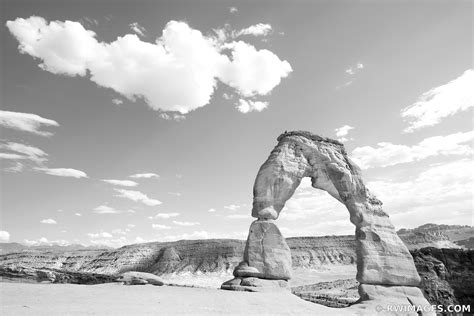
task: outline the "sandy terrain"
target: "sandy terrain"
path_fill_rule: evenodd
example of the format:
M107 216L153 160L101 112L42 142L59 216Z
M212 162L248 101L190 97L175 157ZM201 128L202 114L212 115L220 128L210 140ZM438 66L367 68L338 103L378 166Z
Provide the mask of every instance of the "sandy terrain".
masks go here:
M149 285L139 286L125 286L118 284L85 285L57 284L0 283L0 314L5 315L76 315L80 314L97 315L145 315L149 314L160 315L253 315L344 315L345 311L341 309L334 309L302 300L292 294L284 292L272 293L256 293L227 291L214 289L175 287L169 286L157 287Z
M318 269L309 269L297 268L292 271L292 278L290 281L290 286L293 287L324 282L333 281L341 279L355 279L356 273L356 265L335 265L333 266L325 266ZM186 272L182 273L163 274L159 277L169 284L183 285L210 288L219 288L222 283L233 278L232 273L217 273L213 272L209 273L195 273Z

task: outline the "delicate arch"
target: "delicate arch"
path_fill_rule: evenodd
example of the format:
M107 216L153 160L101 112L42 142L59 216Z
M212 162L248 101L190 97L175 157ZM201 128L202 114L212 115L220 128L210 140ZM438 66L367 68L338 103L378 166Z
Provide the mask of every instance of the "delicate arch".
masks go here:
M369 192L364 184L359 167L348 157L343 145L337 141L302 131L286 132L278 137L278 143L260 169L256 178L253 190L254 194L252 216L264 220L273 220L277 219L286 202L293 194L300 183L303 177L310 177L312 181L312 186L325 191L345 205L349 212L351 222L356 226L357 254L357 280L363 284L374 284L415 286L419 284L420 280L410 253L398 236L386 213L382 209L382 202Z

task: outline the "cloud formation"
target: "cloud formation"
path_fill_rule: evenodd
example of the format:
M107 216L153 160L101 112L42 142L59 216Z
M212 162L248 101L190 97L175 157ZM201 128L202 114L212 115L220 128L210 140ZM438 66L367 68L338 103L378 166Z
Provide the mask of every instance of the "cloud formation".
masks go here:
M113 189L120 194L116 195L118 197L126 198L135 202L139 202L144 204L148 206L154 206L162 204L162 202L158 200L150 198L146 195L141 192L137 191L121 189Z
M241 30L236 33L236 36L246 35L261 36L267 36L272 30L271 24L267 24L259 23L248 27Z
M134 181L128 180L117 180L109 179L105 179L101 181L114 185L129 187L134 187L138 185L138 183Z
M76 169L68 168L52 168L40 167L36 167L32 169L42 172L43 172L49 175L64 177L83 178L88 178L87 174L84 172Z
M437 156L464 155L471 155L473 151L472 147L466 143L471 142L474 138L474 131L452 134L445 136L437 136L426 138L418 144L413 146L399 145L386 142L381 142L377 144L378 147L365 146L355 148L352 152L352 157L357 164L363 169L378 167L385 167L405 163L423 160L429 157Z
M474 107L474 70L470 69L465 71L462 75L446 84L431 89L421 95L415 103L405 108L401 112L401 116L408 122L409 126L404 131L409 133L422 128L438 124L445 118Z
M159 178L159 175L155 173L140 173L138 174L130 175L129 177L131 178L138 179L147 178L145 179L154 178Z
M260 112L266 108L267 108L268 104L268 102L255 101L242 99L239 99L237 106L238 111L242 113L248 113L254 111Z
M181 221L172 221L175 225L182 226L193 226L201 224L198 222L191 222L183 221L185 222Z
M349 140L353 140L351 139L353 138L349 139L344 136L347 136L350 130L354 129L354 127L348 125L344 125L344 126L335 129L336 135L338 137L338 141L343 142L345 142Z
M163 31L162 36L153 43L141 41L136 34L128 34L110 43L97 41L95 32L86 29L79 22L67 21L47 21L41 17L33 16L27 19L19 18L12 21L7 21L6 26L18 41L20 52L41 60L40 68L55 74L74 76L89 76L90 80L102 87L110 88L133 101L137 98L143 98L150 107L155 110L180 112L184 114L209 104L218 80L234 88L243 96L267 95L293 70L288 62L280 60L278 56L266 49L258 50L253 46L243 41L223 43L215 37L203 35L200 31L193 29L183 22L169 21Z
M0 241L4 242L8 242L10 239L10 233L6 231L0 231Z
M44 136L48 137L54 135L50 132L42 131L39 129L44 126L59 126L59 123L53 120L44 118L40 116L35 114L18 112L4 111L0 110L0 125L5 127L14 129L16 130L29 132L37 135Z
M354 75L362 69L364 68L364 65L362 63L358 62L356 65L352 66L345 70L346 73L350 75Z
M40 223L45 224L57 224L57 223L54 219L48 218L49 219L44 219L40 221Z
M113 208L106 205L101 205L94 208L94 212L98 214L116 214L123 213L123 211L117 210Z
M130 28L136 33L142 37L145 37L146 29L144 27L140 25L136 22L129 24Z
M400 227L415 227L426 222L427 217L433 223L450 223L454 220L465 219L466 224L472 220L472 189L474 185L473 167L472 159L463 158L463 159L442 163L431 164L418 174L397 179L370 181L366 186L384 202L384 209L388 211L394 224Z
M179 213L159 213L154 217L157 218L161 218L166 219L179 216L181 214Z
M48 154L47 154L42 150L36 147L14 142L8 142L4 143L0 143L0 150L4 150L5 152L0 153L0 159L17 160L29 160L38 164L44 163L47 159Z

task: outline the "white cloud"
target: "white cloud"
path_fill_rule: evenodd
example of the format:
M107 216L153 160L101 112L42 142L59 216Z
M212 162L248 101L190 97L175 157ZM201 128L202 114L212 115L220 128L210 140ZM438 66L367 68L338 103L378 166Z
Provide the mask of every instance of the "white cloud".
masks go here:
M112 234L105 232L101 232L99 233L88 233L87 236L89 236L91 238L112 238L113 236Z
M338 137L346 136L350 130L354 129L354 127L348 125L344 125L344 126L335 129L336 135Z
M159 213L154 217L157 218L161 218L166 219L179 216L181 214L179 213Z
M136 179L147 178L157 178L161 177L157 174L155 173L141 173L137 174L131 175L128 177Z
M138 183L134 181L128 180L101 180L104 182L114 185L129 187L134 187L138 185Z
M222 97L226 100L230 100L234 97L233 96L232 94L224 93L223 93Z
M48 156L45 152L40 149L35 147L14 142L9 142L5 143L0 143L0 150L5 150L9 152L0 153L0 158L5 159L17 160L18 159L24 159L32 161L36 163L40 164L46 161Z
M50 246L54 245L63 246L67 246L71 244L69 241L65 240L58 240L50 241L46 238L44 237L42 237L36 240L32 240L24 239L24 243L29 246L49 245Z
M236 36L246 35L261 36L267 36L272 30L271 24L267 24L259 23L246 28L245 28L241 30L236 33Z
M429 157L443 155L443 156L456 155L471 155L473 151L472 147L468 144L463 144L470 142L474 139L474 131L452 134L445 136L437 136L426 138L418 144L413 146L398 145L387 142L377 143L378 147L365 146L355 148L352 152L352 157L359 166L364 169L376 167L384 167L404 163L417 161L425 159Z
M266 108L267 108L268 104L268 102L255 101L242 99L239 99L237 104L237 108L239 112L243 113L247 113L255 111L260 112Z
M224 44L224 48L229 49L232 53L232 62L226 65L223 69L221 80L225 83L234 88L242 95L248 97L256 95L267 95L280 83L281 79L287 77L292 70L290 64L286 61L282 61L272 52L266 49L256 50L253 46L241 41Z
M400 182L395 179L371 181L366 185L384 204L384 208L391 216L392 222L399 227L414 227L426 223L428 217L430 222L443 223L472 223L472 189L474 185L474 177L472 172L474 165L472 159L461 159L454 161L443 163L431 164L419 174L403 177ZM411 175L413 171L408 171Z
M166 192L170 195L173 195L179 197L182 195L180 192Z
M7 168L2 169L7 172L17 173L23 171L25 166L23 163L19 162L15 162L14 165L11 166ZM2 156L5 154L0 153L0 159L2 159Z
M353 66L352 66L345 70L346 73L350 75L354 75L362 69L364 68L364 65L360 62Z
M132 228L136 227L136 225L134 224L127 224L127 227Z
M237 13L238 11L239 10L235 7L230 7L229 10L230 13Z
M123 104L123 100L117 98L113 98L115 99L112 99L112 103L116 105L120 105Z
M88 178L87 174L84 172L76 169L68 168L51 168L39 167L35 167L34 170L40 171L45 173L49 175L64 177L83 178Z
M461 76L443 85L434 88L422 94L415 103L405 108L401 112L401 116L408 122L409 126L403 131L410 132L429 126L437 125L443 119L460 112L465 111L474 106L474 70L470 69L464 72Z
M354 127L347 125L345 125L341 127L335 129L336 135L337 136L339 141L341 142L345 142L349 140L354 140L351 138L349 139L344 136L347 136L350 130L354 129Z
M164 230L171 229L171 227L169 226L157 224L152 224L152 228L158 230Z
M124 213L124 211L114 209L114 208L105 205L101 205L94 208L94 212L98 214L115 214Z
M74 215L79 217L83 215L80 213L74 213L76 214Z
M212 208L211 208L207 211L211 213L216 212L216 209Z
M228 210L234 211L242 207L240 206L242 205L231 204L223 207Z
M10 233L6 231L0 231L0 241L3 242L9 242L10 238Z
M57 223L54 219L48 218L49 219L44 219L40 221L40 223L45 224L57 224Z
M116 195L116 196L129 199L135 202L140 202L146 205L150 206L154 206L162 204L162 202L158 200L150 198L146 195L138 191L127 190L121 189L113 189L120 194Z
M0 110L0 125L5 127L28 132L43 136L52 136L52 132L40 131L41 126L60 126L55 120L47 119L35 114L18 112L4 111Z
M198 222L188 222L176 221L172 221L175 225L182 226L195 226L201 224Z
M159 114L160 117L165 120L170 120L179 122L180 121L185 120L186 117L185 116L178 113L170 113L172 112L164 113L164 112Z
M136 22L130 24L129 25L131 29L132 30L139 35L143 37L145 37L146 29L142 26L140 25Z
M6 26L18 41L20 52L34 57L41 61L39 65L42 69L52 73L73 76L87 76L99 86L109 88L133 101L137 98L142 98L153 110L174 111L184 114L209 104L218 80L234 88L243 96L265 95L271 92L292 70L289 62L280 60L277 55L266 49L258 50L250 44L241 41L228 43L223 43L213 36L206 36L182 22L170 21L163 30L162 36L153 43L141 41L136 34L128 34L110 43L98 42L95 32L85 29L79 22L67 21L55 21L47 22L44 18L32 16L26 19L18 18L12 21L7 21Z

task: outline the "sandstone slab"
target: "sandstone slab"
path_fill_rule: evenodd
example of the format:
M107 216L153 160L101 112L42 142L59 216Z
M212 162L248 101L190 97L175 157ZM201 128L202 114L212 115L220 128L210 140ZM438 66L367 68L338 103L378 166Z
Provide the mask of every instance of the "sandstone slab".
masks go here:
M130 271L122 274L115 280L118 282L122 282L126 285L139 285L152 284L150 285L160 286L164 285L164 282L157 276L153 274L149 273L139 272L134 271Z
M291 291L288 281L284 280L272 280L264 279L253 277L237 277L225 282L221 285L221 289L228 290L238 291L261 292L272 292L282 290L287 291Z

